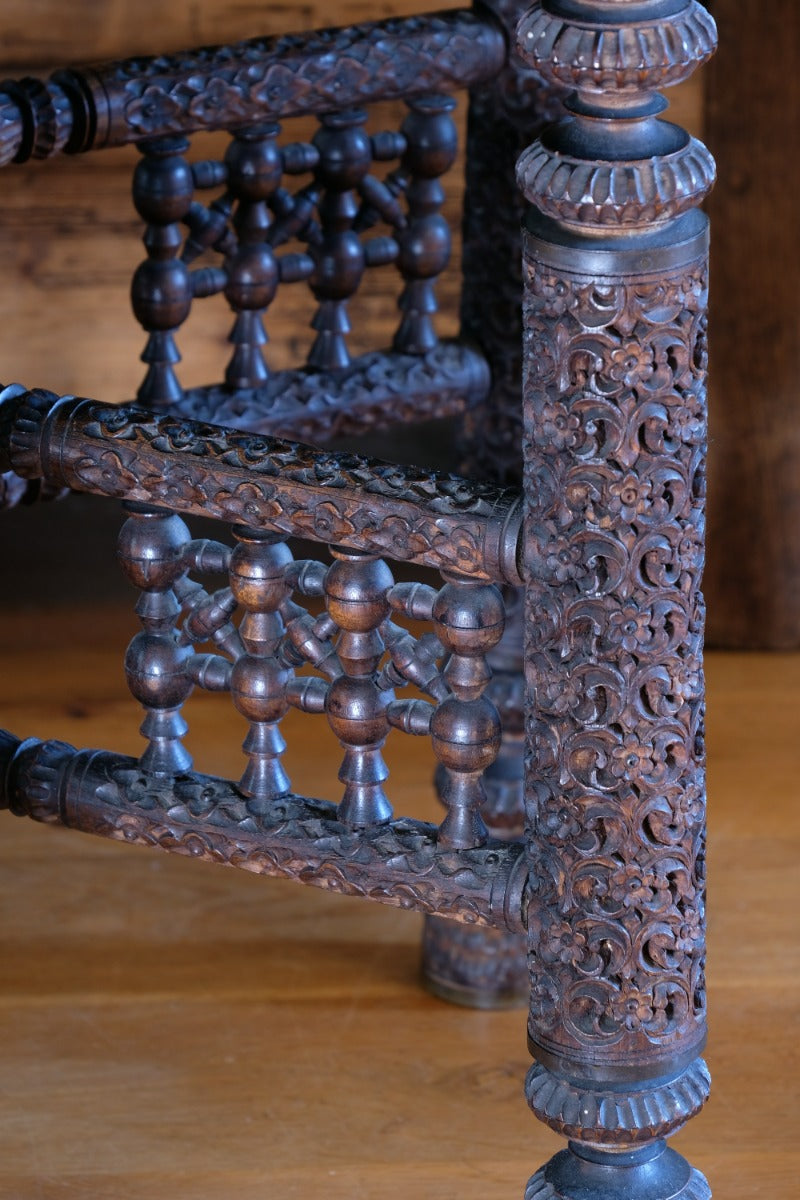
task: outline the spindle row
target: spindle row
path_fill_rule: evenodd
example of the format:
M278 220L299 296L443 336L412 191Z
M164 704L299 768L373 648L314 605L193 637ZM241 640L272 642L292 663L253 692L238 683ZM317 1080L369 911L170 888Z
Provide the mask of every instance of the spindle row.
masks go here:
M184 394L173 368L180 358L173 336L189 315L194 300L223 291L234 316L229 340L234 349L223 376L228 389L253 389L265 384L270 374L263 352L267 337L262 320L282 284L306 281L317 304L311 323L316 335L306 365L318 371L336 371L350 366L348 306L369 268L395 263L404 285L398 301L401 315L393 347L398 354L423 356L438 346L432 318L436 310L435 282L449 261L451 236L441 209L445 194L439 178L453 165L457 149L452 97L429 95L408 102L408 111L399 131L367 132L364 109L325 114L310 142L279 143L280 125L272 120L236 130L222 159L188 163L188 138L173 135L144 140L133 183L134 203L144 222L147 257L133 276L133 311L149 336L142 358L149 366L137 398L159 409L179 404ZM217 256L215 265L192 265L209 251ZM311 174L311 180L291 191L290 178ZM196 197L204 189L219 193L206 204ZM382 179L373 169L394 163ZM379 224L385 232L368 233Z
M396 583L388 564L376 555L333 547L331 564L295 558L282 536L262 529L234 526L235 547L194 539L178 514L132 504L120 537L119 558L128 580L141 591L137 609L142 628L128 647L125 664L130 690L146 711L141 730L148 743L139 763L146 775L174 778L190 770L192 761L181 740L188 728L180 709L194 687L230 693L234 706L250 725L243 745L247 760L238 789L258 806L289 793L292 786L280 759L286 746L279 727L290 706L308 713L324 713L343 750L338 820L355 829L381 824L393 815L384 785L389 774L381 752L391 729L429 738L440 766L440 795L447 811L438 833L440 846L463 850L484 844L487 834L479 811L485 799L482 776L500 751L500 717L485 690L491 674L485 657L502 636L505 618L502 594L494 584L448 572L439 590L425 583ZM191 574L227 573L227 585L210 593ZM414 632L420 620L431 626L425 633Z

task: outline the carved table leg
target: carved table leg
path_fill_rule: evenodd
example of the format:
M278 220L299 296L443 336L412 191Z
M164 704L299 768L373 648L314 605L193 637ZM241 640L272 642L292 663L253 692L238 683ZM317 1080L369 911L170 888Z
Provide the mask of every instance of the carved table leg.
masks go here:
M520 226L525 205L513 182L515 159L541 127L561 114L563 89L547 83L514 55L495 79L470 89L463 226L461 334L479 346L491 368L492 384L489 400L467 412L459 454L471 475L518 484L522 468L522 332L521 309L522 298ZM528 987L525 937L504 930L470 928L442 918L430 917L425 920L423 943L423 975L428 988L445 999L480 1008L517 1007L527 1003ZM506 588L507 623L504 638L489 657L493 676L488 692L501 713L504 737L498 758L483 778L487 799L482 812L487 826L495 838L520 837L523 829L522 766L523 722L522 643L522 592ZM513 41L515 27L526 6L525 0L491 0L477 7L490 7Z
M704 147L656 116L663 106L653 89L684 77L714 50L714 25L698 4L684 0L616 0L615 4L550 0L526 14L518 33L521 50L544 74L573 82L572 113L521 157L519 183L532 205L524 236L525 331L526 647L527 727L526 802L534 890L529 906L530 1046L536 1061L527 1079L527 1099L537 1115L571 1142L529 1181L526 1197L699 1198L709 1195L706 1181L664 1142L703 1105L709 1078L700 1054L705 1038L703 883L704 798L701 568L704 540L706 220L694 207L711 187L714 166Z

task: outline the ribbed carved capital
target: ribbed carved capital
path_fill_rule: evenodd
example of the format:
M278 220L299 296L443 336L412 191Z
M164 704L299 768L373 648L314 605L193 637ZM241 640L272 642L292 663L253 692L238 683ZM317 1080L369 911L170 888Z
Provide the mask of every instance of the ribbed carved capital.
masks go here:
M588 163L582 158L563 152L567 129L561 127L553 145L538 141L524 152L518 162L517 182L525 195L545 215L568 224L626 230L647 226L678 216L701 203L713 185L715 177L714 161L704 144L671 124L666 130L674 131L674 149L653 157L630 162L599 161Z
M76 754L74 747L59 741L41 742L33 738L20 742L5 730L0 738L0 808L8 808L16 816L26 816L43 823L58 823L60 819L59 791L62 772Z
M20 384L12 384L6 387L0 387L0 468L12 467L17 474L26 478L36 478L44 474L42 458L42 440L47 420L59 398L53 393L41 389L27 390Z
M554 83L580 90L596 90L607 98L610 91L625 93L626 99L681 82L713 54L717 43L715 23L707 11L695 0L619 0L603 3L591 3L586 0L552 0L546 5L538 2L521 20L518 27L518 49L523 58L543 76Z
M518 161L518 183L527 199L545 215L573 229L628 233L665 223L699 204L714 184L714 161L705 147L681 128L658 117L667 104L656 90L682 81L714 52L717 39L713 20L695 0L611 0L602 4L583 0L550 0L536 4L522 19L518 28L518 48L523 58L551 82L576 89L566 105L570 115L547 131Z
M627 1087L623 1090L577 1084L551 1072L538 1062L532 1066L526 1079L526 1098L536 1116L564 1137L609 1145L645 1143L668 1136L699 1111L707 1100L710 1087L710 1076L705 1062L698 1057L676 1078L665 1081L653 1081L639 1088Z
M78 89L69 75L51 77L46 82L29 76L17 81L8 80L0 84L0 166L12 161L24 162L31 158L45 159L60 152L74 142L77 126L84 127L89 118Z

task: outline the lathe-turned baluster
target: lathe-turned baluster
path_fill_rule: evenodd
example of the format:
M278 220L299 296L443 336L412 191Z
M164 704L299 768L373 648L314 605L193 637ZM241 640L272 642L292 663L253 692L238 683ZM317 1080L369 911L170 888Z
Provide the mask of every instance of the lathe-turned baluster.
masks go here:
M134 314L149 335L142 359L149 367L137 394L139 400L156 408L166 408L180 400L184 393L172 367L181 360L172 335L189 315L192 301L192 279L188 267L178 256L183 240L182 222L186 217L192 204L194 187L191 168L183 155L189 144L186 138L178 136L155 139L141 144L142 157L134 172L133 197L138 214L148 223L144 238L148 257L135 271L131 292Z
M368 173L372 160L371 142L363 127L366 116L362 109L323 116L313 142L320 156L315 175L316 184L324 190L319 205L321 236L312 251L315 265L309 284L320 305L311 325L318 333L309 355L309 364L324 370L346 367L351 359L344 339L350 328L346 303L359 286L365 267L364 249L352 225L359 209L354 189Z
M494 760L500 747L500 723L497 710L484 693L490 674L485 655L501 638L504 625L504 611L501 592L494 585L468 580L453 573L439 592L433 607L434 630L449 656L444 667L443 676L453 694L438 704L431 723L432 744L444 774L439 796L448 810L439 832L440 845L460 849L479 846L486 840L487 832L479 810L485 799L482 774Z
M240 789L256 802L269 800L286 793L291 783L279 759L286 746L278 725L288 709L286 690L293 672L277 658L278 646L285 631L279 608L288 595L287 569L292 560L291 551L278 536L237 526L234 531L237 542L230 564L230 583L234 597L246 611L238 631L245 651L234 663L230 681L231 695L237 710L250 721L250 730L243 747L250 760L240 782Z
M451 113L456 104L452 97L433 95L409 101L410 110L401 127L406 141L406 149L401 162L401 171L409 177L407 196L409 213L406 227L397 234L400 252L398 262L405 284L399 300L402 319L394 339L394 349L410 354L425 354L436 346L438 339L431 319L438 307L435 295L435 281L450 261L451 239L449 224L441 212L445 194L439 177L453 165L457 151L457 132Z
M188 529L180 517L158 510L130 506L131 514L121 530L118 546L119 559L127 579L142 592L136 608L144 629L130 642L125 660L125 671L130 690L147 712L140 731L150 741L139 762L144 772L160 776L174 776L190 770L193 759L179 740L189 729L179 710L193 688L185 665L192 654L192 648L179 640L174 626L181 607L172 588L185 571L184 556L191 539Z
M379 685L377 674L385 646L378 628L390 613L388 593L393 584L391 572L383 560L370 555L331 549L335 560L325 578L325 599L328 615L340 631L336 644L336 653L344 673L331 680L327 691L326 710L329 722L345 751L338 777L346 786L339 807L340 820L355 827L362 827L388 820L393 811L382 786L389 773L381 753L390 726L387 711L393 693Z
M225 154L228 189L237 202L233 217L237 238L236 248L226 258L225 266L227 277L225 295L237 316L230 338L235 348L225 374L226 383L233 388L256 387L267 379L268 371L261 348L267 341L261 315L273 300L279 281L279 267L272 249L266 239L271 220L267 202L279 186L283 172L282 158L276 140L280 127L275 122L237 131Z

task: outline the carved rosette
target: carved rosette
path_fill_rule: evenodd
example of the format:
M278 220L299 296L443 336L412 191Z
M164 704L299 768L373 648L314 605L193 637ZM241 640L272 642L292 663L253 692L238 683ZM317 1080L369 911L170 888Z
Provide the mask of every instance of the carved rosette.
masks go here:
M530 497L525 536L528 573L526 674L529 697L529 817L535 834L531 849L540 888L531 901L531 1036L538 1051L613 1078L618 1068L638 1065L647 1074L664 1074L676 1056L699 1050L704 1034L702 651L703 611L699 583L703 562L705 414L704 386L706 277L703 253L672 271L602 278L546 264L541 241L535 258L526 256L526 480Z

